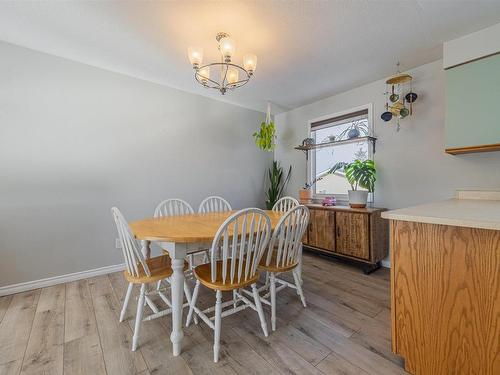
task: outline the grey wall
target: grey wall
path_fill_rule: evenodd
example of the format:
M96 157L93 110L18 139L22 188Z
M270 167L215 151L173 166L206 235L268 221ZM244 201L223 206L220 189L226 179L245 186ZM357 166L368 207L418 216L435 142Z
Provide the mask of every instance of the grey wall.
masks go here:
M378 139L376 147L377 179L375 194L375 205L390 208L398 208L451 197L456 189L491 189L500 190L500 152L455 156L444 154L444 73L441 60L417 68L409 72L414 78L413 89L420 96L414 107L414 116L401 122L401 129L399 133L395 131L395 124L382 122L380 115L384 110L385 99L384 95L385 83L381 80L275 116L276 125L278 133L278 143L275 153L275 159L281 162L283 166L293 164L294 172L288 190L289 194L296 196L306 177L306 164L304 154L292 148L308 135L308 124L309 120L373 102L375 135ZM470 124L470 132L474 132L474 124Z
M109 209L114 205L118 206L129 220L150 216L159 200L173 197L183 198L196 206L206 195L219 194L228 199L235 208L264 205L263 186L264 174L272 159L271 155L256 149L251 135L264 118L264 114L184 92L124 76L27 49L0 42L0 286L7 285L122 263L121 251L114 248L116 233Z

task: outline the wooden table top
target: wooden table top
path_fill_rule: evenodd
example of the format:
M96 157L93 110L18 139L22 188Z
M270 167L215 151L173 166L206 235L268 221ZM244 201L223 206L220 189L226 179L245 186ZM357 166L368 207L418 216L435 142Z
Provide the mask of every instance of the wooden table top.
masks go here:
M212 241L217 231L222 224L229 216L238 211L229 211L227 212L204 213L156 218L149 218L129 223L130 227L137 239L158 242L193 243L204 243ZM270 216L272 229L275 228L283 213L269 210L265 212Z

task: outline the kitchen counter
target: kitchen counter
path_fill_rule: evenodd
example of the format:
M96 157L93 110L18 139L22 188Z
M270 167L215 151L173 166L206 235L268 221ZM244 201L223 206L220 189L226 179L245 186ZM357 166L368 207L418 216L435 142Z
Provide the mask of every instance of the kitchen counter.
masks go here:
M394 353L404 358L405 370L412 375L437 375L450 374L459 375L482 374L489 375L500 374L500 349L498 345L500 308L500 192L458 191L453 199L381 213L390 223L392 349Z
M497 230L500 230L500 192L470 191L457 191L455 198L437 202L383 212L382 217L386 219L434 224Z

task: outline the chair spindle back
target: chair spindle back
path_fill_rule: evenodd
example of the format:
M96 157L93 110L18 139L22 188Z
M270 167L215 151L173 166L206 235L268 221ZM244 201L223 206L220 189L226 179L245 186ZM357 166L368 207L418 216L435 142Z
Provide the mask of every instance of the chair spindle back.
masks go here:
M232 210L231 206L228 201L221 197L217 196L209 196L203 200L200 204L198 211L199 213L220 212L230 211Z
M270 241L266 259L266 265L270 266L273 256L273 252L276 253L276 267L285 267L299 262L301 241L309 222L309 209L303 205L299 205L288 211L280 220L276 226Z
M127 272L134 277L139 277L139 265L142 265L144 271L147 276L151 276L151 274L137 241L132 233L128 224L121 212L117 207L113 207L111 210L113 217L115 221L125 261Z
M222 271L222 278L223 284L244 282L255 276L259 262L267 247L271 233L271 222L269 216L263 211L257 208L248 208L239 211L230 216L221 226L215 235L210 252L211 262L211 274L212 282L216 281L218 277L217 273ZM216 264L219 259L222 263L222 269L218 270Z
M285 196L285 197L280 198L274 205L272 209L273 211L282 212L286 212L295 207L299 205L299 201L294 198L289 196Z
M194 210L189 203L181 199L168 199L161 202L156 208L154 213L154 217L177 216L182 215L193 214Z

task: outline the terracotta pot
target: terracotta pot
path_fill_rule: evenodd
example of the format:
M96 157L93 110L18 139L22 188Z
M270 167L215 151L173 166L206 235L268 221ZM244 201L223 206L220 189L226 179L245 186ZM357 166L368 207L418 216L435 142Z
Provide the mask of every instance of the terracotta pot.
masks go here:
M308 204L312 203L312 189L300 189L299 192L299 199L300 203L304 204Z

